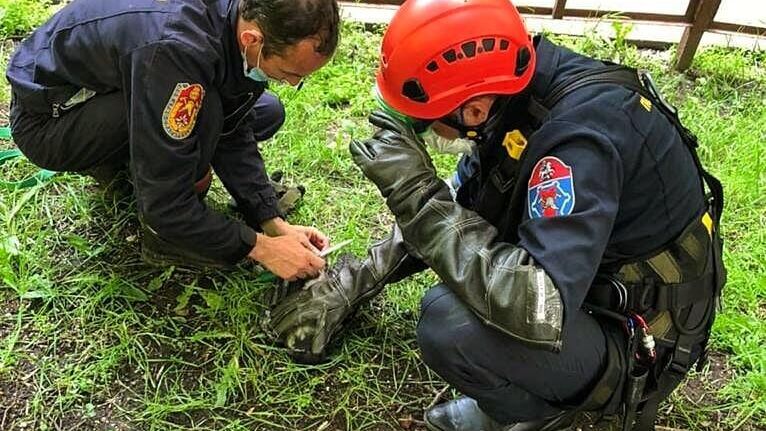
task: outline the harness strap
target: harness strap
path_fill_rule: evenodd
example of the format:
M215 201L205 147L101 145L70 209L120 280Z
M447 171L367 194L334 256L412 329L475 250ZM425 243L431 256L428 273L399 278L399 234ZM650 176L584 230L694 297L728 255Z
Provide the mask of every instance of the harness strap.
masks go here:
M639 416L631 431L654 431L656 418L660 403L669 396L672 392L683 380L693 364L692 357L692 348L700 342L698 336L681 334L676 341L672 358L666 369L661 374L657 384L657 389L655 393L647 399Z
M682 283L668 284L662 284L655 286L656 292L655 302L653 308L660 311L683 308L704 300L708 300L714 296L715 292L714 275L710 272L695 280Z
M538 126L543 123L544 123L549 114L549 108L542 104L543 103L534 97L530 97L528 103L527 107L527 111L536 121Z
M651 307L659 311L676 310L700 301L718 296L725 280L725 271L720 260L720 237L717 232L724 204L723 188L720 181L704 169L697 153L698 141L696 136L681 123L676 109L665 101L654 85L650 74L620 65L608 64L603 67L580 72L555 85L544 100L540 101L532 97L527 110L540 124L548 119L550 110L567 95L586 86L597 84L615 84L631 90L652 102L677 130L689 152L699 173L702 192L707 194L705 186L709 189L707 209L715 222L710 231L712 239L713 266L696 280L679 283L644 286L655 291ZM668 367L659 373L656 390L644 392L648 370L634 364L632 357L627 359L628 364L623 364L627 373L624 391L618 391L619 387L611 386L616 398L623 392L623 431L652 431L660 403L679 385L692 365L692 348L702 341L703 357L706 341L702 337L701 326L679 334ZM609 388L600 386L605 380L603 376L588 399ZM715 313L713 309L707 311L706 327L709 331ZM629 343L636 343L636 339L632 337ZM632 346L630 350L631 355L636 346ZM643 409L638 403L643 399ZM634 424L639 409L640 414Z
M501 163L490 175L490 179L497 190L500 194L507 192L516 184L516 180L518 169L518 161L517 161L507 156Z
M655 431L655 422L659 408L660 403L682 382L685 377L685 373L680 373L667 370L662 375L658 384L659 388L656 394L648 399L645 403L638 419L633 426L632 431Z
M20 189L32 187L49 181L57 172L41 169L35 173L18 181L8 181L0 179L0 188L11 189ZM11 160L24 157L20 150L13 148L15 149L0 150L0 165ZM12 138L11 129L8 127L0 127L0 139L5 140L11 140Z
M606 282L593 284L586 300L590 305L594 305L604 308L623 311L633 310L637 311L651 309L661 312L683 308L714 297L716 293L715 275L713 271L707 271L703 275L693 280L678 283L656 284L651 279L642 284L619 284L623 289L617 289L614 284Z
M625 87L654 102L660 110L679 132L691 154L694 162L701 176L701 180L708 186L712 198L713 216L717 226L719 224L724 204L723 188L721 182L711 174L703 167L696 150L698 143L697 137L688 129L681 122L676 109L665 100L656 89L650 75L646 72L620 65L608 65L602 68L591 69L578 73L556 85L542 102L536 102L528 109L535 118L546 118L539 111L540 106L550 109L568 94L587 86L597 84L613 84Z

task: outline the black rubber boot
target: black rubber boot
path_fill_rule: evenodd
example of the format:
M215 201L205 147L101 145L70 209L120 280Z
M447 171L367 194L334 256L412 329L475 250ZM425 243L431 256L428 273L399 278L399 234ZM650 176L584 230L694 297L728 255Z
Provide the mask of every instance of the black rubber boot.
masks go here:
M125 164L104 164L81 172L81 174L92 177L97 183L98 187L103 191L104 195L119 201L133 196L133 187L128 169Z
M294 187L286 187L284 193L278 194L278 203L277 207L279 212L285 216L287 216L295 210L303 197L305 193L305 187L301 185Z
M281 215L286 217L292 213L297 207L305 194L306 190L303 185L291 186L282 183L283 175L282 171L275 171L270 178L271 184L275 191L276 196L278 200L277 208ZM232 198L228 203L229 207L234 211L238 211L238 206L236 201Z
M574 415L565 411L553 417L527 422L504 425L498 423L483 412L479 407L475 400L466 396L436 406L425 412L425 421L429 430L436 431L549 431L570 430Z
M178 267L204 270L209 269L222 269L234 267L231 264L221 261L205 257L184 249L169 242L158 235L149 227L141 223L141 234L142 246L141 255L144 262L149 265L159 267L165 267L174 266Z

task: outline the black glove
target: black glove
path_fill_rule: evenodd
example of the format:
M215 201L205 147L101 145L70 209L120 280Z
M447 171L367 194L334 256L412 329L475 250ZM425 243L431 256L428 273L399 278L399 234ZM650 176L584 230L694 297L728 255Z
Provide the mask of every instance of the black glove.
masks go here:
M412 218L426 201L439 190L447 188L446 184L437 177L437 173L425 148L410 127L384 112L376 111L370 117L371 123L381 128L373 137L364 141L353 140L350 145L350 150L353 160L361 169L366 177L376 184L382 195L386 198L388 207L400 222Z
M344 256L329 270L316 279L308 282L282 299L272 311L269 325L278 342L284 345L296 362L307 363L317 363L325 358L327 347L342 328L345 321L365 302L379 293L387 284L396 282L414 273L425 269L425 265L408 255L404 247L400 230L395 226L390 237L372 246L368 251L368 257L362 262L352 256Z
M400 225L408 252L428 265L440 278L483 322L532 347L552 351L560 349L564 310L561 294L544 268L538 265L525 249L500 240L497 229L475 212L465 208L453 201L448 191L441 191L426 202L416 216Z

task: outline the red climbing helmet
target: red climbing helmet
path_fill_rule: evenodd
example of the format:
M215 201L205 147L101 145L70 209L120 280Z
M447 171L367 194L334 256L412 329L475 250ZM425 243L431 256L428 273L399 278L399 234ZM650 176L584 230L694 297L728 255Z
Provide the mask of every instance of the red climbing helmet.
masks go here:
M530 82L534 72L535 52L531 39L517 10L509 0L407 0L395 14L383 38L377 80L378 95L393 109L412 118L423 119L437 119L445 116L473 97L491 94L511 95L521 92Z

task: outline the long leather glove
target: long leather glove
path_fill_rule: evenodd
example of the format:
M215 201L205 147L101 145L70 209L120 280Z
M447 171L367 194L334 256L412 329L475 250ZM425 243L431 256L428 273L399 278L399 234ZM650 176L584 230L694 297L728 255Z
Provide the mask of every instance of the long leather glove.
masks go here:
M296 362L307 363L318 363L325 359L327 347L342 328L344 322L365 302L379 293L386 284L394 283L427 267L423 263L411 257L405 249L400 229L396 225L388 238L375 244L369 249L367 258L362 262L352 256L344 256L330 269L326 271L318 278L310 281L300 289L290 294L272 310L270 326L278 341L283 344Z
M381 129L372 138L362 142L354 140L350 146L353 159L367 177L377 185L400 226L409 252L430 266L450 289L454 292L487 324L533 347L556 351L560 349L560 338L564 311L560 293L542 267L538 266L524 249L498 240L498 230L476 213L461 206L453 201L446 185L437 176L426 150L408 127L382 112L375 112L369 120Z

